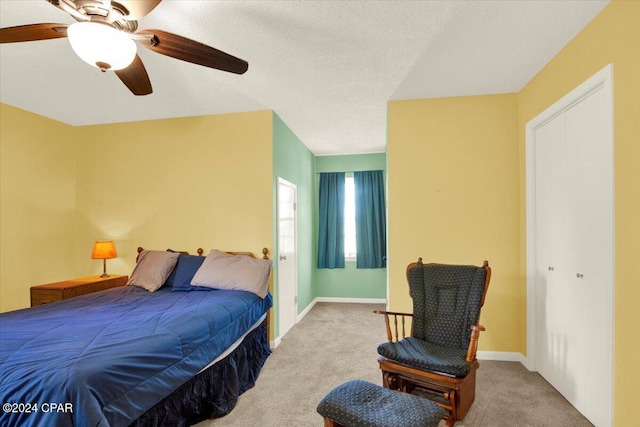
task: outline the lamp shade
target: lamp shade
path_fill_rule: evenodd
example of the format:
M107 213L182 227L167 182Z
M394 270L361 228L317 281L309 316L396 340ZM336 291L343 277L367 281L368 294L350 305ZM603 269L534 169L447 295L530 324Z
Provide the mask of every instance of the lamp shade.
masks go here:
M92 259L109 259L117 257L117 254L114 242L112 241L96 241L94 245L93 250L91 256Z
M108 25L96 22L77 22L70 25L67 29L68 38L72 48L79 57L87 63L104 71L108 69L113 70L119 70L125 68L131 64L135 57L137 49L134 41L123 32L116 29Z

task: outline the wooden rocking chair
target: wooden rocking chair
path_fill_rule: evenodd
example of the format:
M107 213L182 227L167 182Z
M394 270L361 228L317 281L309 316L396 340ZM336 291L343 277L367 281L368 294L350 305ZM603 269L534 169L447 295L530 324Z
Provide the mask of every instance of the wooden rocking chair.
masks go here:
M479 333L485 330L478 322L490 280L491 269L485 260L482 267L438 264L423 264L420 257L418 262L409 264L406 273L413 302L413 314L377 310L374 312L385 315L388 342L378 345L379 364L382 371L384 387L405 392L418 394L429 398L447 411L447 427L451 426L457 421L462 420L475 400L476 371L479 366L476 356ZM412 318L410 336L406 336L406 318Z

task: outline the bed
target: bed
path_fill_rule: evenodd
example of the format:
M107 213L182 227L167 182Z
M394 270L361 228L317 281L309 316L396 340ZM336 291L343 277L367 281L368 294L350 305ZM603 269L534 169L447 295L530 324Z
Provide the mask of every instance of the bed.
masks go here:
M183 292L166 285L170 278L165 276L163 286L153 291L137 286L115 288L46 305L0 314L0 400L3 404L0 420L1 426L129 426L190 425L208 418L223 416L233 409L239 395L253 385L269 353L266 317L273 302L268 291L263 297L251 291L221 287L212 288L205 283ZM176 256L176 264L169 275L187 271L179 263L190 264L192 280L196 279L211 255L199 259L182 253ZM245 254L236 254L232 260L249 259ZM153 252L158 253L167 251L141 251L141 255ZM132 274L132 281L141 261Z

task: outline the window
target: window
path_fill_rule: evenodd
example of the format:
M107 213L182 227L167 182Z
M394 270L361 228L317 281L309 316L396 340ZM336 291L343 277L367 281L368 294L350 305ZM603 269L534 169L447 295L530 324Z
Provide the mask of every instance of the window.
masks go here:
M356 226L355 203L355 192L354 179L353 175L345 176L345 195L344 218L344 251L345 259L351 261L355 261L357 256L356 241Z
M357 268L384 268L386 264L386 228L383 171L359 171L348 175L344 172L334 172L320 173L319 190L319 222L317 267L332 269L345 267L345 260L351 261L355 259Z

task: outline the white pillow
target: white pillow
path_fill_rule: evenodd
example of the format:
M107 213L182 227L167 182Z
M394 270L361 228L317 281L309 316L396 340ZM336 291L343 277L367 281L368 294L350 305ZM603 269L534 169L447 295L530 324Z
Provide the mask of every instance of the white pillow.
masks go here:
M165 282L167 278L175 267L180 253L165 251L142 251L139 256L137 264L133 271L127 284L129 286L136 286L141 287L151 292L158 290Z
M269 277L271 269L271 261L263 259L254 258L246 255L235 255L229 254L216 250L212 250L207 256L191 281L191 285L230 290L242 290L251 292L257 295L261 298L265 297L268 291Z

